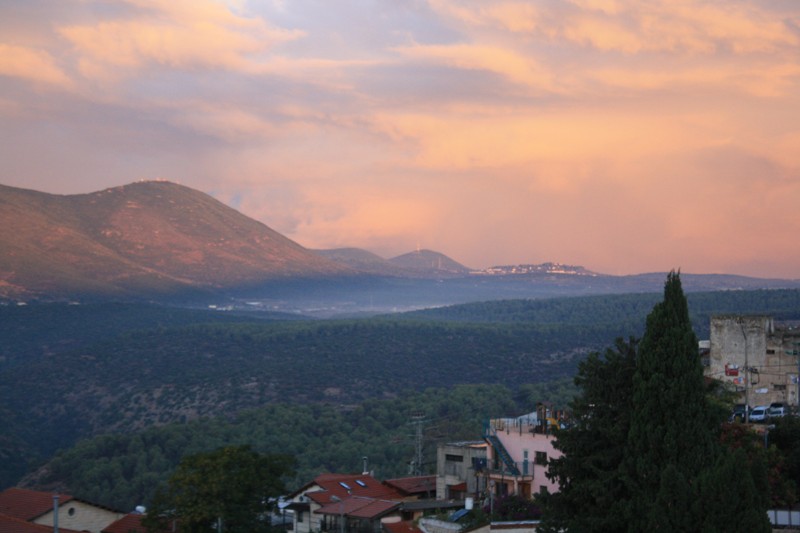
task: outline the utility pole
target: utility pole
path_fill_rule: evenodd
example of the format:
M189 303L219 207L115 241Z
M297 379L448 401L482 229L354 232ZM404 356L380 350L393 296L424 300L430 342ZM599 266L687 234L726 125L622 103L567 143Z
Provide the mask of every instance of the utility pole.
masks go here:
M54 493L53 498L53 533L59 533L58 515L59 511L59 495Z
M423 426L425 419L424 413L420 412L414 412L411 417L412 422L415 426L415 457L413 464L412 475L419 476L422 474L423 454Z
M750 412L749 397L750 375L750 370L748 358L748 340L746 330L744 323L743 317L739 316L738 318L738 322L740 326L744 340L744 352L745 362L744 366L745 380L745 423L749 423Z
M798 357L798 372L796 380L797 391L796 402L796 411L794 412L800 413L800 357ZM800 342L796 342L798 341L792 343L794 347L792 350L787 350L784 352L788 355L796 356L800 356L800 350L796 349L800 346Z

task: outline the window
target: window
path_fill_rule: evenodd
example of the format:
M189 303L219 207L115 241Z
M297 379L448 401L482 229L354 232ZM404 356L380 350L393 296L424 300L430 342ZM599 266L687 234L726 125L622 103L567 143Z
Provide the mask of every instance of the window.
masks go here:
M540 465L546 465L547 463L547 456L546 452L540 451L536 451L535 454L535 464Z
M303 522L303 518L304 514L302 511L297 511L296 515L297 517L297 522Z
M463 456L451 454L446 454L445 456L445 460L447 461L456 462L463 462Z
M339 484L344 488L348 490L351 490L351 488L347 483L340 481Z
M356 482L359 486L363 487L367 487L366 483L364 481L360 480L356 480Z

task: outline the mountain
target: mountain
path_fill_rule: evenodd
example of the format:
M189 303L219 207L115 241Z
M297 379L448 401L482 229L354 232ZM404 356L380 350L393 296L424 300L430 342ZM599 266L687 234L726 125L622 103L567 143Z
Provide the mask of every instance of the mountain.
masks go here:
M424 273L429 275L446 276L462 276L470 274L471 270L448 257L443 254L434 251L426 250L417 250L389 259L390 263L418 273Z
M315 278L353 273L349 268L321 257L262 224L244 215L201 192L167 181L145 181L88 194L60 196L0 185L0 297L13 298L57 297L70 298L89 295L128 297L172 294L187 290L206 291L245 286L286 278Z
M351 248L342 248L322 250L314 250L314 252L330 260L347 266L360 273L381 276L389 276L406 277L411 273L406 269L393 264L389 261L373 253L363 249L349 247Z
M661 292L665 273L613 276L594 273L580 266L548 263L537 265L509 265L474 271L440 253L421 249L386 260L366 250L351 248L312 251L201 192L166 181L144 181L88 194L60 196L0 185L0 305L6 300L77 300L158 301L164 303L200 303L226 309L234 307L324 317L387 313L477 301L640 292ZM724 275L692 275L683 272L684 288L691 291L792 288L800 287L800 280L773 280Z
M409 253L387 260L369 251L357 248L339 248L327 250L315 250L315 252L330 260L338 262L351 268L359 273L380 276L407 278L426 278L435 279L443 277L461 276L468 275L472 271L441 253L427 250L421 250Z

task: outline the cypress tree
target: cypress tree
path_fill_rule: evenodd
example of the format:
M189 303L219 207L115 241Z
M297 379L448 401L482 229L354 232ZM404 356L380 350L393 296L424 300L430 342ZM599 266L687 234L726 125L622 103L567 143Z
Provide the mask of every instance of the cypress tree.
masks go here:
M668 275L664 291L664 300L655 306L647 318L646 329L639 347L633 379L633 412L626 450L631 501L628 511L628 531L743 531L729 528L731 523L747 524L747 531L769 531L764 497L755 491L754 472L744 463L737 470L733 467L736 458L719 441L721 422L716 411L707 400L702 366L698 352L698 341L691 327L687 301L682 290L679 274L673 271ZM725 491L728 500L725 505L721 504L719 490ZM733 488L731 478L738 475L733 492L723 487Z
M668 275L665 285L663 301L657 304L647 318L645 332L641 341L633 381L633 415L627 442L627 449L632 499L629 517L629 528L633 531L651 530L660 526L664 514L677 512L689 514L691 509L677 509L669 502L688 501L697 496L694 480L702 469L715 462L718 448L713 419L706 400L702 365L698 353L698 341L692 329L686 299L682 290L679 274L673 271ZM678 479L683 480L682 488L674 483ZM669 473L671 479L662 479L664 473ZM675 490L683 490L686 494L675 494Z
M720 443L721 412L708 403L696 336L691 327L687 304L677 272L670 272L665 283L664 299L654 307L647 319L644 336L639 344L617 342L617 351L607 350L604 360L594 353L580 365L576 382L583 390L572 404L575 427L559 433L554 446L565 454L549 463L549 478L559 481L560 491L542 499L544 515L540 529L547 532L578 531L584 532L703 531L741 531L766 532L770 530L766 512L766 469L761 462L743 462L741 453L734 453Z

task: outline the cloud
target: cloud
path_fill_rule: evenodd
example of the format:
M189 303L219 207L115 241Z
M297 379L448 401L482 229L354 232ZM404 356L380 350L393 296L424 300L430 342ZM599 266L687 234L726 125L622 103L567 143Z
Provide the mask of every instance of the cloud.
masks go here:
M782 52L786 46L798 45L798 36L789 21L798 21L796 12L783 17L772 12L764 4L747 1L717 3L688 0L644 3L632 0L559 0L543 3L512 1L491 1L431 0L430 4L440 15L460 25L466 33L473 35L488 30L507 31L550 42L564 41L604 51L614 51L630 54L642 52L678 52L710 54L726 49L736 53L765 53Z
M222 4L208 0L126 0L132 6L138 8L135 17L103 21L93 24L66 25L60 28L59 33L70 42L78 54L81 70L87 77L132 76L136 70L151 66L191 70L201 68L219 69L252 73L260 70L261 54L268 51L277 44L298 38L303 33L271 27L260 18L250 18L235 14Z
M419 45L400 47L394 49L400 54L413 59L430 61L461 69L478 70L498 74L513 82L525 85L532 89L540 89L548 91L555 90L551 73L539 65L534 59L523 55L509 49L493 46L485 46L458 44L456 45Z
M0 75L23 79L37 84L66 89L72 88L72 82L65 72L58 66L55 60L47 51L0 43Z
M440 250L469 265L545 261L571 262L614 274L682 267L687 271L762 272L769 257L771 274L800 271L800 252L783 248L800 230L798 176L800 164L800 10L793 1L556 0L544 2L497 0L358 1L132 0L111 3L85 0L68 9L51 0L9 12L0 6L0 74L0 111L5 118L0 154L13 184L60 192L87 192L140 178L165 177L208 192L310 247L362 246L389 256L421 246Z

